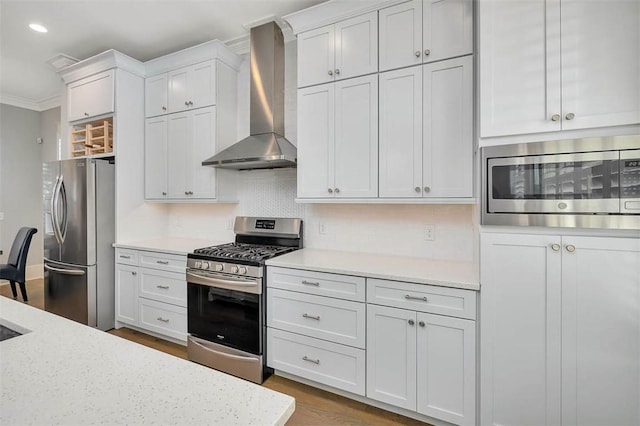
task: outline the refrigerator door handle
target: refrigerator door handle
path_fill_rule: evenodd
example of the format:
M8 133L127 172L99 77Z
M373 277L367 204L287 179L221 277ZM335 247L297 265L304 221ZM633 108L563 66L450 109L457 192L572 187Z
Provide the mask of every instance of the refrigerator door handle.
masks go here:
M62 244L61 235L59 227L59 220L57 216L59 191L58 192L60 181L60 177L59 174L56 178L56 181L54 185L53 192L51 200L51 213L54 235L58 243L58 244Z
M83 270L77 269L71 269L55 268L45 263L44 268L51 271L69 275L84 275L87 273Z
M62 217L61 226L59 230L60 235L61 239L61 243L63 243L66 237L67 225L67 218L68 206L65 186L62 175L60 178L60 184L58 190L61 196L62 202Z

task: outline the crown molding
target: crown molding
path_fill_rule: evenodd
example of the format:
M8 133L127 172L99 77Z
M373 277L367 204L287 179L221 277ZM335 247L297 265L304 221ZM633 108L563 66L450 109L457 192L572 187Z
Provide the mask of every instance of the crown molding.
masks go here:
M52 96L39 101L35 101L11 95L0 94L0 103L34 111L41 112L61 105L61 100L59 95Z
M61 69L59 73L64 81L67 84L88 76L114 68L119 68L141 77L145 77L145 68L143 63L120 52L111 49Z
M212 59L217 59L221 61L237 71L242 61L243 60L222 42L216 39L206 42L144 62L144 66L146 70L146 76L150 76L155 75L173 70L177 68Z

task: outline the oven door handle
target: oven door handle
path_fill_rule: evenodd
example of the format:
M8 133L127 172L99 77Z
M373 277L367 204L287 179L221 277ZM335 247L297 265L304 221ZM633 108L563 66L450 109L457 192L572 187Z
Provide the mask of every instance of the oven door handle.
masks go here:
M199 284L214 287L232 289L241 289L253 288L261 291L261 283L259 279L249 281L247 280L237 280L226 278L221 278L208 275L203 275L188 271L187 274L187 282L190 283Z

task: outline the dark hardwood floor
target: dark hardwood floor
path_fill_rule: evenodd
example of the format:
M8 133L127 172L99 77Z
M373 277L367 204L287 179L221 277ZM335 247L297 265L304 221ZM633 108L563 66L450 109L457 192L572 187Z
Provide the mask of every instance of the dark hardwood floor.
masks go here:
M268 388L291 396L296 399L296 409L293 415L287 423L288 426L317 425L327 426L332 425L426 425L424 423L361 403L335 394L277 376L271 376L262 385ZM135 342L180 358L187 359L186 347L133 330L125 328L109 330L109 333ZM44 284L42 279L27 281L28 304L40 309L44 309ZM9 282L0 284L0 296L12 298ZM18 288L18 300L22 301L21 295Z

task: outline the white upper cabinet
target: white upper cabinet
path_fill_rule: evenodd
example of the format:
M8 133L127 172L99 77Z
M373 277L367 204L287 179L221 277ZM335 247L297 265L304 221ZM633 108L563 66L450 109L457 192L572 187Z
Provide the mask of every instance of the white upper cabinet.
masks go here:
M145 123L145 199L166 199L167 195L167 166L168 162L167 141L167 129L168 119L166 115L147 119Z
M145 117L152 117L160 115L167 114L168 110L168 92L167 73L159 75L145 78Z
M379 10L380 33L379 38L379 65L381 71L470 54L473 50L473 4L471 0L415 0Z
M481 137L502 136L640 123L640 2L620 0L601 2L581 0L528 0L515 2L491 0L480 2L480 75Z
M115 74L113 69L84 78L68 84L67 89L68 102L67 107L68 108L67 117L69 122L82 120L101 115L115 112L115 98L114 94L115 84Z
M364 15L338 22L334 24L298 34L298 88L377 72L378 68L377 58L378 44L378 29L377 12L372 12Z
M170 113L210 106L216 104L216 67L215 60L212 60L185 67L172 71L167 74L168 86L168 108Z
M377 75L347 80L337 83L298 90L298 114L299 140L306 141L298 147L298 198L349 198L376 197L378 189L377 183L378 139L377 125L378 105L378 92Z
M380 198L465 198L473 196L473 57L467 56L421 66L405 68L380 74Z

